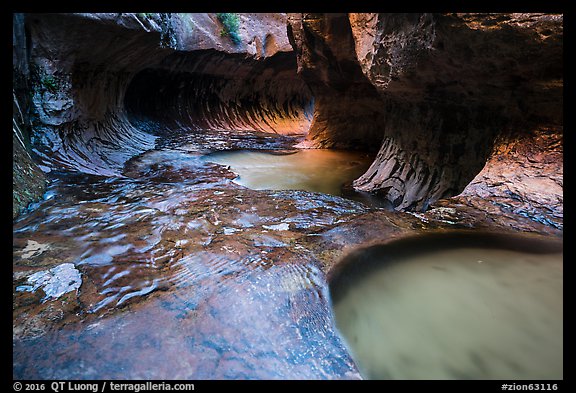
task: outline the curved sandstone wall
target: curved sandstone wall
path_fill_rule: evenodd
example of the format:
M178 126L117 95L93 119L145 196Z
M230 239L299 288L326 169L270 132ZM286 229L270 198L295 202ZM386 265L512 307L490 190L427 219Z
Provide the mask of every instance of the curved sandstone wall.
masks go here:
M30 117L31 105L29 76L30 74L28 54L28 44L24 24L24 16L20 14L13 14L13 140L13 164L12 168L13 174L13 218L17 217L30 203L40 198L44 191L46 184L44 173L40 170L30 154L31 121Z
M367 144L379 150L376 160L366 173L354 182L355 189L376 193L386 198L399 210L425 211L436 201L460 194L480 172L492 173L484 166L511 159L510 155L501 155L504 146L514 141L525 146L521 151L539 150L540 154L515 156L515 160L539 160L538 170L531 169L530 165L518 166L518 178L508 176L509 184L530 177L535 187L516 187L525 211L554 211L547 217L561 226L562 214L561 207L562 144L552 144L550 149L542 149L542 143L530 148L542 133L555 140L562 140L563 44L562 15L536 14L289 14L289 35L298 55L298 72L311 88L316 100L314 116L307 142L312 147L361 147ZM544 177L550 177L556 185L551 196L540 198L526 194L541 192L543 184L535 184ZM476 177L474 188L478 190L478 182L495 181ZM552 207L546 205L551 198L556 201ZM469 189L461 195L472 195Z
M256 130L284 134L304 134L308 130L312 113L312 98L306 85L295 74L296 60L293 52L282 52L264 59L245 58L211 50L180 54L174 54L167 58L157 67L144 69L134 76L126 92L125 107L133 124L148 123L158 124L163 127L198 130L207 129Z
M19 137L15 159L14 186L22 200L15 212L39 196L44 180L34 161L45 172L64 169L104 175L120 175L126 160L154 146L157 135L166 129L197 130L207 129L246 130L308 135L301 147L360 149L376 153L375 161L365 174L353 183L354 188L383 196L398 210L421 212L437 205L466 204L482 210L529 217L557 228L562 228L563 40L562 15L533 14L239 14L238 43L226 32L215 14L17 14L14 33L15 95L14 118Z
M36 113L33 143L40 167L46 171L64 169L104 175L118 175L124 163L131 157L153 147L157 133L164 129L178 127L184 131L210 128L240 130L248 129L282 133L305 133L308 129L312 98L307 87L295 74L296 59L286 35L286 17L280 14L240 15L239 43L232 42L230 36L221 33L223 27L215 14L27 14L26 20L32 55L34 90L33 100Z

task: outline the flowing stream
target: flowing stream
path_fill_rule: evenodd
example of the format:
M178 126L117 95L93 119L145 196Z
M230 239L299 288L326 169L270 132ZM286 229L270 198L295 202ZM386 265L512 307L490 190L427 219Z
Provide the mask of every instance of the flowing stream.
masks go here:
M342 186L359 175L369 165L369 158L359 153L292 149L299 137L218 131L169 133L157 138L155 147L128 160L119 175L94 174L51 168L50 183L44 197L13 223L13 377L17 379L357 379L362 377L381 379L477 378L530 379L562 378L562 257L560 252L528 252L531 239L518 248L471 247L428 250L421 241L404 244L400 249L423 251L397 263L379 248L359 252L355 273L328 278L317 255L334 252L329 244L350 238L358 220L370 213L386 215L370 200L343 198ZM415 230L421 224L396 221ZM376 226L369 238L381 236Z
M250 149L283 150L290 147L296 139L252 133L239 134L190 132L164 136L156 141L156 148L128 160L120 177L52 170L50 185L43 199L13 224L13 377L19 379L304 379L359 378L358 372L336 330L331 315L325 276L313 254L300 243L307 235L331 226L367 209L363 205L340 197L303 191L255 191L232 182L236 175L221 165L206 161L206 154L229 149Z

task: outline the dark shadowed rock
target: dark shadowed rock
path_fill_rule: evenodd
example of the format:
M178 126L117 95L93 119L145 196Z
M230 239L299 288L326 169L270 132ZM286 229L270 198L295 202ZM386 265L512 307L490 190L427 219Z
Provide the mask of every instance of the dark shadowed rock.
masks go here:
M431 230L463 229L537 233L561 237L563 228L562 103L562 16L534 14L238 14L239 31L228 32L216 14L152 13L80 13L72 14L14 14L13 217L33 201L39 202L13 222L13 378L21 379L360 379L360 374L333 321L326 274L356 248L385 243ZM348 188L386 200L370 205L319 192L255 190L238 185L230 168L205 159L214 151L252 149L292 154L298 142L300 147L345 148L369 151L377 156L370 168Z
M314 117L308 137L308 145L323 147L355 147L380 144L378 155L372 167L353 184L356 189L381 194L400 210L425 210L434 201L459 194L482 169L490 157L498 154L500 144L505 145L519 138L530 142L542 127L561 138L562 132L562 15L534 14L290 14L289 21L292 43L298 55L298 72L311 88L316 100ZM558 164L541 167L548 174L556 173ZM557 161L562 156L542 149L541 153Z
M46 185L46 180L44 175L31 157L30 148L31 121L30 116L31 107L30 90L30 74L28 54L29 47L24 26L24 15L14 13L13 18L13 136L12 142L13 146L13 190L12 201L14 218L31 203L39 199L43 193Z

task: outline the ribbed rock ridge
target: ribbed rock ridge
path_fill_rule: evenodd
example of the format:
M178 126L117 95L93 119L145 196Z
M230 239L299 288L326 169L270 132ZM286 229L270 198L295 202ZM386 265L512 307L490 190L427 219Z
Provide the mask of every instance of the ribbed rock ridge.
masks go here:
M239 43L222 33L223 27L215 14L26 14L24 18L30 47L35 120L32 144L38 162L43 171L68 170L104 175L119 175L125 162L132 157L154 147L156 137L166 129L177 129L183 132L207 129L244 130L297 134L307 132L313 103L308 87L296 76L296 58L286 36L286 16L279 14L240 15Z
M43 192L44 172L66 170L118 177L129 159L154 147L158 135L165 131L200 132L207 129L240 132L246 130L307 135L300 147L357 149L376 153L376 159L364 175L354 181L353 188L385 197L395 209L422 213L435 206L467 205L483 211L525 218L562 230L563 42L562 15L505 13L497 14L239 14L239 29L232 38L215 14L79 14L14 14L14 216ZM508 167L516 171L499 170Z
M197 53L169 56L158 68L147 68L134 76L126 92L125 105L132 124L151 123L170 128L200 130L208 129L243 130L254 130L284 134L304 134L308 130L312 113L313 101L306 85L295 75L296 59L294 54L283 52L262 60L233 56L212 50Z

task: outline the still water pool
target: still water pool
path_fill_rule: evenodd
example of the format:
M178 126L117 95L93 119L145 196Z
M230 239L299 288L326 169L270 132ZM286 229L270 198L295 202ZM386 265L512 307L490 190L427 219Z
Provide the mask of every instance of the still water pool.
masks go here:
M370 247L350 254L339 271L333 273L330 285L336 322L348 345L364 377L371 379L563 379L563 266L561 245L541 242L532 238L510 238L493 235L442 235L402 241L400 245Z
M230 166L230 169L238 175L234 182L249 188L259 190L267 189L274 190L302 190L325 193L338 196L342 196L342 185L359 177L367 170L372 161L370 157L364 153L345 151L312 149L308 150L293 150L280 152L244 150L217 152L204 157L207 161Z

